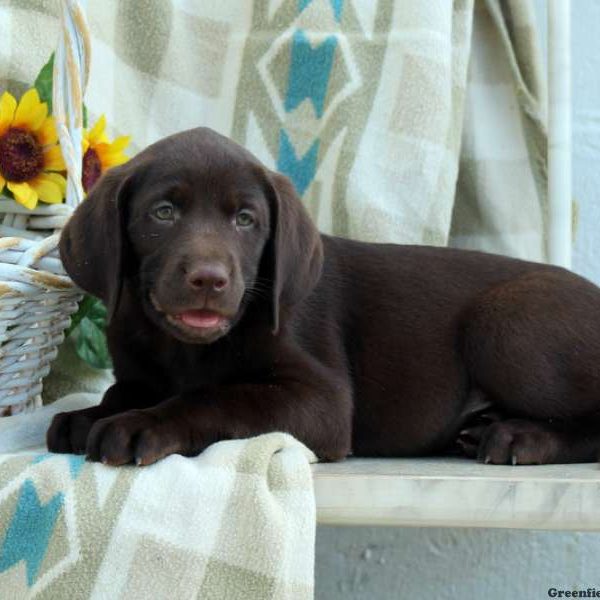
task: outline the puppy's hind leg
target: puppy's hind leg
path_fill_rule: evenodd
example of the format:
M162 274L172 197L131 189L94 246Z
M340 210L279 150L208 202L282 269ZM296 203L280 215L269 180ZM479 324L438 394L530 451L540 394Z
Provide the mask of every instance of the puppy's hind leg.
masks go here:
M469 393L467 402L461 418L462 423L460 432L453 445L448 449L450 454L466 456L470 458L476 458L480 441L483 434L491 424L508 418L494 407L485 394L481 390L475 389Z
M594 462L600 457L600 416L592 419L563 421L551 420L510 419L487 423L480 423L462 432L458 441L467 456L476 457L480 463L524 465L528 464L573 463ZM467 440L461 443L460 439Z
M534 271L484 291L464 312L461 325L463 355L471 381L488 394L503 418L477 432L477 456L480 461L498 464L527 464L589 462L597 460L600 447L600 290L589 282L567 271L540 267L540 271Z

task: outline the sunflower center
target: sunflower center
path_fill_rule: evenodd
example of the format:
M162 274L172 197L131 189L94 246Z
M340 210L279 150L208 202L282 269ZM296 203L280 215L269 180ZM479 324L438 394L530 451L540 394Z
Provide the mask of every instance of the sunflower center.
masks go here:
M32 179L42 171L44 165L42 148L33 135L27 131L17 128L9 128L7 132L0 137L0 174L8 181L18 183L24 182Z
M83 157L83 165L82 182L84 190L87 193L93 186L99 178L102 172L102 167L101 162L97 153L91 146L85 153Z

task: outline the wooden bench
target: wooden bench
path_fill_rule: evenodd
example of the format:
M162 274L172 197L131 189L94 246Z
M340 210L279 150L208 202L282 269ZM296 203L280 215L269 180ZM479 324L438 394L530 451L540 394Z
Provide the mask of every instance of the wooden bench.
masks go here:
M320 524L357 525L480 527L569 530L600 530L600 467L596 464L529 466L505 466L483 465L464 459L354 459L339 462L313 465L318 520Z

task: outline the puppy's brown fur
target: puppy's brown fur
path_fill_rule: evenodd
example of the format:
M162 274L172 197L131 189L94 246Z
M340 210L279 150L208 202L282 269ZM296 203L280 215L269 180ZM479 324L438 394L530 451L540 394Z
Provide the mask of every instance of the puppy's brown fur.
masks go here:
M111 464L149 464L173 452L194 456L212 442L278 430L290 432L324 459L337 460L349 455L409 456L445 452L459 439L466 454L494 463L595 461L600 444L597 421L600 404L600 291L591 283L563 269L480 253L440 248L361 243L318 234L288 179L267 170L246 150L208 129L196 129L164 139L103 177L63 231L60 251L68 273L80 287L106 301L111 316L108 337L117 379L98 407L56 416L47 435L50 451L83 453ZM218 315L218 325L200 328L186 325L181 315L200 310Z

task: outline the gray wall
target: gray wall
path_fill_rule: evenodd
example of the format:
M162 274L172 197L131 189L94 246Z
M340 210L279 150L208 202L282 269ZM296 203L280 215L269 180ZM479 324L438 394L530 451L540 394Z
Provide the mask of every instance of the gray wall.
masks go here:
M471 599L502 600L517 598L528 600L547 598L548 587L585 589L594 586L600 589L600 534L492 530L355 528L319 527L317 532L316 595L318 600L329 600L430 598L437 600ZM573 80L573 175L574 197L579 209L579 221L574 252L574 269L600 285L600 173L600 0L572 0ZM542 36L545 43L545 0L536 0Z

